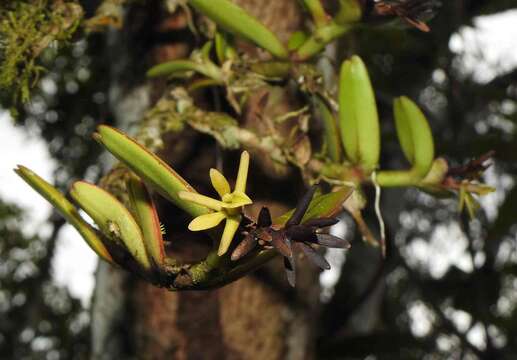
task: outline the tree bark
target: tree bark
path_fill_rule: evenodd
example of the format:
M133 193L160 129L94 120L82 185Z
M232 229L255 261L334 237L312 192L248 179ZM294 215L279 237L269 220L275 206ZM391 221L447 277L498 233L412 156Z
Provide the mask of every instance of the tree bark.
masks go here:
M312 267L302 268L298 275L298 286L296 290L288 289L279 258L266 267L220 289L195 292L171 292L155 287L120 270L103 263L99 265L96 277L97 281L92 309L92 359L130 358L159 359L312 359L315 322L317 318L319 293L318 274ZM148 51L161 61L176 57L186 56L190 44L165 43L154 49L145 49L145 27L159 19L156 29L165 24L176 26L183 23L176 18L161 19L157 12L160 8L155 4L138 8L138 15L129 12L125 18L133 21L122 32L114 35L112 50L114 61L112 102L119 127L128 128L128 115L143 114L154 94L135 74L145 72L141 65L142 54L138 51ZM264 22L284 40L299 27L301 17L295 0L273 1L240 1L241 5ZM274 183L273 173L266 167L249 187L260 189L264 176ZM180 138L166 139L165 148L177 148ZM168 159L175 163L181 155L168 151ZM187 244L197 244L192 235L187 235L182 241ZM190 141L185 151L191 153L194 141ZM201 254L208 249L202 247L193 251ZM212 155L206 160L196 159L203 163L213 161ZM289 181L291 193L294 181ZM284 203L288 199L274 199ZM266 189L260 191L266 194Z

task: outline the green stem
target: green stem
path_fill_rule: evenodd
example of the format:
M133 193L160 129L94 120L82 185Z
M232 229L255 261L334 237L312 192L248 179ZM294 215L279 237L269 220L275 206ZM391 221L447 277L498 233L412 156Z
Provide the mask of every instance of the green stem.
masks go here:
M293 59L296 61L303 62L317 54L323 50L325 46L334 40L348 32L352 27L352 25L348 24L339 25L334 22L331 22L327 25L317 29L293 55Z
M422 177L417 175L414 170L408 170L404 171L379 171L377 174L376 181L380 187L395 187L416 186L420 184Z
M304 4L311 14L312 17L315 24L318 28L322 27L328 24L329 20L329 18L322 5L320 0L303 0Z

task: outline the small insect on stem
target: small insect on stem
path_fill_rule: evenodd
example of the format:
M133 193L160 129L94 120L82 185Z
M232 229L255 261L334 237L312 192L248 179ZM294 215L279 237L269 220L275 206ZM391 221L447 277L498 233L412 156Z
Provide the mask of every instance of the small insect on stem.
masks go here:
M274 249L283 256L284 267L289 284L294 287L296 279L295 251L301 252L314 264L324 270L330 269L330 265L323 256L316 250L317 246L346 249L350 248L350 243L346 240L332 235L319 233L322 229L336 224L339 220L333 217L312 218L301 224L303 218L307 211L317 188L317 185L311 187L299 201L293 213L282 228L276 229L272 227L272 221L269 209L265 206L261 209L256 222L251 222L243 233L244 237L232 253L231 260L236 261L249 254L257 248Z

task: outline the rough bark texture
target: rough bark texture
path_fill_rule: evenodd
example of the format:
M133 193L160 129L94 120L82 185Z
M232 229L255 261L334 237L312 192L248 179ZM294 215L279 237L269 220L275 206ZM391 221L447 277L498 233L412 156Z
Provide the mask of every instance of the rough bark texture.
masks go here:
M313 339L311 328L315 328L319 290L317 272L311 267L300 269L297 291L287 289L280 261L273 261L269 267L220 289L210 291L173 293L153 286L105 264L99 266L93 306L93 349L92 358L193 359L304 359L312 357ZM166 43L152 49L146 49L146 37L141 29L154 21L154 31L173 31L185 23L176 19L159 19L157 13L160 9L156 4L139 8L137 13L128 15L132 22L131 28L113 40L113 44L122 41L126 43L124 50L114 44L114 72L112 100L119 127L128 128L128 119L124 114L141 114L148 105L147 99L154 97L135 75L146 70L137 66L143 57L139 52L148 51L148 57L162 61L179 56L184 56L189 44L181 43ZM256 16L260 18L284 40L299 26L301 18L296 0L278 1L241 1L241 5ZM263 179L269 177L267 167L263 172L250 187L260 189ZM187 236L182 242L192 244L196 240ZM208 160L196 157L200 162L213 161L212 150ZM189 164L188 168L191 173L197 166ZM177 148L179 144L175 143L168 147ZM175 162L174 152L169 160ZM200 253L206 252L207 248L201 248ZM195 142L189 139L190 148ZM291 182L289 192L294 188ZM263 188L261 193L268 194Z

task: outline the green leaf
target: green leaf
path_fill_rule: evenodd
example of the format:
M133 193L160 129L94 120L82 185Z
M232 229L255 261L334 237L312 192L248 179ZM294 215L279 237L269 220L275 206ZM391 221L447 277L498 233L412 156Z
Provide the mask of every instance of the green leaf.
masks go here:
M121 241L134 258L144 269L148 270L152 267L145 249L143 238L140 228L131 214L114 196L97 186L81 181L73 183L70 194L74 200L94 221L98 225L100 229L107 237L116 242Z
M363 11L359 0L339 0L339 9L334 18L335 22L341 25L345 24L354 23L360 21L363 15Z
M394 114L398 138L404 153L409 162L413 165L412 171L418 176L423 177L427 175L432 165L434 157L434 145L432 133L428 123L424 115L417 105L407 97L401 97L394 100Z
M60 213L80 234L89 246L103 259L113 264L115 263L105 246L102 242L95 229L88 224L84 219L82 219L74 205L69 201L58 190L29 169L20 165L14 171L28 184L56 208Z
M311 202L302 220L303 223L311 219L323 217L331 217L336 215L342 210L342 206L346 199L353 193L353 187L342 187L337 191L314 197ZM294 209L273 220L274 225L284 225L291 216L294 211Z
M238 35L251 41L265 49L278 58L288 58L288 52L277 36L255 18L240 7L228 0L187 0L190 5L213 21L224 29L234 34Z
M321 117L324 127L324 132L328 155L333 162L341 162L341 157L340 138L339 131L335 117L322 99L316 96L314 99L317 110Z
M131 176L128 182L128 186L129 198L137 221L142 232L145 247L147 252L154 262L156 264L161 267L163 265L165 257L165 252L162 233L159 220L154 203L143 182L135 176Z
M307 35L305 32L301 31L295 31L291 36L288 41L288 49L291 51L298 49L307 39Z
M179 207L188 213L193 216L197 216L208 213L209 209L205 207L179 198L178 193L182 191L197 193L193 187L188 184L185 180L157 156L138 143L133 139L121 132L113 128L101 124L97 129L98 133L94 134L94 138L107 148L110 152L127 166L142 179Z
M339 113L341 136L346 154L350 161L361 166L366 172L372 171L377 167L380 154L380 134L379 123L375 98L371 83L365 66L361 59L357 56L353 56L352 58L344 62L341 67L339 89Z
M152 78L162 76L166 76L171 75L178 72L193 71L199 73L216 81L219 83L223 83L222 75L219 69L213 64L208 62L203 64L199 63L189 60L175 60L159 64L153 67L147 71L147 77Z

